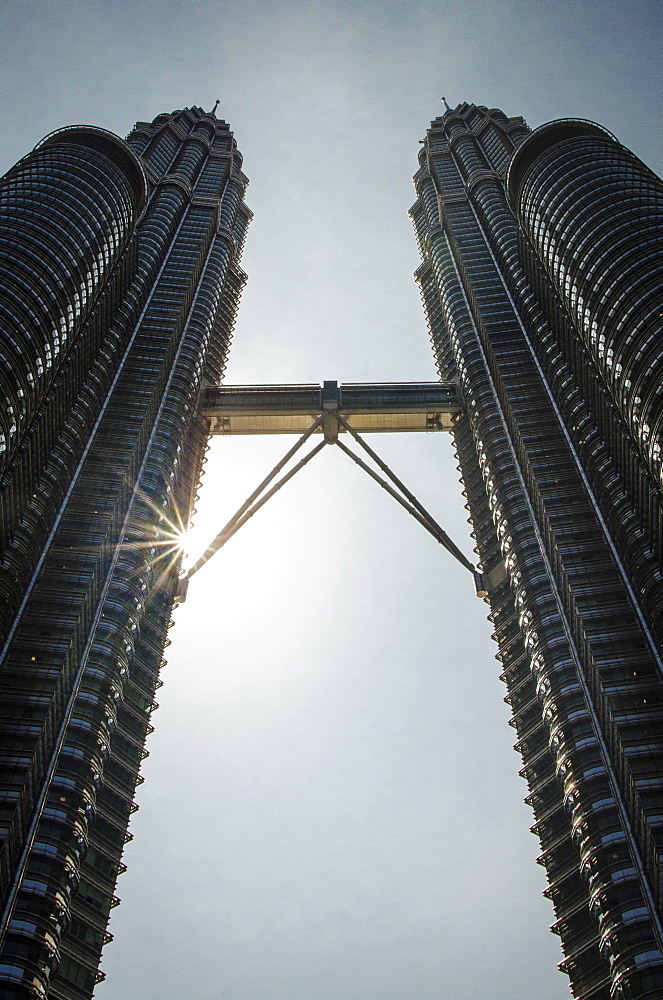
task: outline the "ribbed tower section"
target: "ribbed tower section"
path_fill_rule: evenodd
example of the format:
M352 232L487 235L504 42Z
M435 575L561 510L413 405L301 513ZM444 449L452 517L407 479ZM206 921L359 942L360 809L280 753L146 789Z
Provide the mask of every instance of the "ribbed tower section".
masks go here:
M663 649L663 578L661 563L663 544L663 317L660 300L663 283L663 181L604 129L588 121L562 120L541 126L522 144L510 165L507 183L509 199L528 245L528 276L542 304L549 300L548 312L561 351L577 373L576 378L597 429L578 415L567 420L576 437L599 494L609 501L603 505L635 586L651 619L659 647ZM619 492L610 486L612 478L619 482Z
M49 138L9 173L6 217L25 249L6 283L17 336L8 338L23 402L4 430L8 460L3 489L18 495L24 453L32 478L19 506L8 502L1 578L9 603L0 655L3 836L0 866L3 911L0 998L46 997L83 1000L92 997L110 909L119 901L114 893L140 768L150 721L180 564L178 534L189 522L204 458L207 427L196 411L201 388L221 379L244 275L238 263L251 214L242 201L247 182L233 136L225 122L195 107L139 123L125 142L100 130L75 127ZM21 215L22 184L33 207Z
M417 273L441 378L458 378L466 406L454 435L479 558L488 583L490 610L518 740L544 866L565 958L560 967L570 978L573 995L584 1000L652 1000L663 995L660 852L663 797L663 672L657 645L654 606L636 586L637 571L654 573L655 555L649 550L647 568L636 571L636 549L644 557L649 512L629 500L638 491L625 483L623 469L644 465L624 447L618 456L608 432L621 418L609 398L597 403L596 383L583 382L588 351L571 320L567 293L549 280L509 205L505 185L507 167L531 141L526 123L494 109L463 104L432 123L421 151L415 183L418 198L411 211L423 263ZM606 514L619 499L622 518Z
M0 415L0 633L4 635L37 562L68 484L68 477L55 470L49 474L55 463L71 466L81 455L86 436L67 434L67 421L86 422L91 401L81 399L90 370L99 361L110 321L116 314L136 269L136 224L146 202L147 185L143 167L126 143L100 128L66 128L47 137L0 181L0 388L3 404Z

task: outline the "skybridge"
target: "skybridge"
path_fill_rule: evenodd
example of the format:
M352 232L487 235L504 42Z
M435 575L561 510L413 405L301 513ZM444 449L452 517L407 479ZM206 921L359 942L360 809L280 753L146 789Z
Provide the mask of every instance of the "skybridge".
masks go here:
M450 431L461 412L458 389L454 383L435 383L339 384L335 381L326 381L321 385L220 386L206 389L201 412L210 422L210 433L216 435L247 434L303 434L318 416L338 412L358 433L377 432L419 432ZM329 433L334 424L330 418L316 428L317 433Z
M435 383L339 384L335 381L326 381L318 385L215 386L204 390L200 413L208 421L211 435L297 434L298 439L214 539L203 554L182 578L178 602L185 601L189 580L260 508L327 445L335 445L406 510L462 565L473 574L477 596L487 597L483 577L432 516L363 438L363 433L426 432L451 431L463 412L456 383ZM302 446L318 434L323 439L284 472ZM371 460L372 465L340 438L347 434Z

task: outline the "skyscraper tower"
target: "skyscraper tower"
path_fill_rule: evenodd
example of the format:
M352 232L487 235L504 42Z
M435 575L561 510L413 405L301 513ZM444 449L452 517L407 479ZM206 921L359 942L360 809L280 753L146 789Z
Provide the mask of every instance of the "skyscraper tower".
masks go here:
M647 167L598 125L576 120L554 122L532 132L521 118L508 118L499 110L463 104L432 122L421 151L412 216L423 261L417 273L441 379L459 379L466 411L456 425L455 440L477 548L489 593L490 611L526 776L551 897L573 995L584 1000L661 998L663 991L661 850L663 846L663 711L661 544L661 433L663 415L660 287L663 186Z
M244 276L238 264L251 214L242 201L247 182L229 125L195 107L138 123L126 141L100 129L77 126L50 135L4 177L0 191L0 298L3 408L0 414L1 507L0 640L2 811L0 997L86 998L92 996L118 873L150 719L178 576L180 532L188 525L203 462L207 429L196 408L202 387L220 381Z

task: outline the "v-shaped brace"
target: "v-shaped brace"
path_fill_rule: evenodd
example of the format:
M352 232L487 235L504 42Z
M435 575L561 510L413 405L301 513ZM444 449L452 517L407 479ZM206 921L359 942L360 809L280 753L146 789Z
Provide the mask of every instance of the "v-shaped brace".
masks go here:
M488 596L482 576L425 508L377 454L337 410L325 410L311 425L241 506L210 544L202 555L183 577L176 600L181 603L185 600L190 578L274 495L328 444L335 444L384 489L413 517L465 568L473 574L477 595L481 597ZM324 435L323 440L301 459L269 489L267 488L302 446L319 428ZM386 481L358 455L346 446L339 438L340 429L346 430L364 450L391 482Z

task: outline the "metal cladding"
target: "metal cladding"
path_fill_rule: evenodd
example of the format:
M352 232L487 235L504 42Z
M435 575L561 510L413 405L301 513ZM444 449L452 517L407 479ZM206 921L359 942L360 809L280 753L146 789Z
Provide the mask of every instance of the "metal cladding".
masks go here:
M46 397L59 391L62 380L57 378L74 351L80 333L126 249L145 201L145 178L139 162L125 143L105 131L82 127L51 134L0 181L0 264L3 273L0 315L4 334L0 348L0 391L7 402L0 413L0 470L5 471L36 417L41 416ZM80 368L76 373L79 382L84 373Z
M0 280L5 337L0 346L12 368L10 408L1 415L5 465L1 491L3 557L0 569L0 688L3 843L0 852L1 933L0 992L3 998L48 997L84 1000L93 994L110 909L119 901L114 894L137 782L154 701L180 565L179 532L188 525L203 462L207 428L196 407L203 380L218 382L225 362L244 276L238 262L251 214L242 201L247 182L231 131L225 122L195 107L139 123L125 142L101 130L76 125L49 136L8 174L3 183L0 226L13 247Z
M557 919L553 926L566 956L560 967L569 976L573 995L584 1000L655 1000L663 995L661 847L663 843L663 670L659 652L662 635L660 430L654 400L660 400L661 334L655 334L653 232L663 204L660 181L603 129L588 122L557 122L531 133L521 118L508 118L500 111L462 103L433 122L421 150L415 184L418 198L411 211L422 259L417 275L442 380L458 378L467 410L453 431L497 641L532 808Z
M635 156L600 127L586 121L556 121L534 131L519 149L510 166L508 184L511 203L545 273L563 302L600 378L603 390L620 414L635 446L658 488L663 481L663 455L661 443L663 431L663 350L663 311L660 291L663 286L663 182Z

